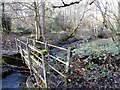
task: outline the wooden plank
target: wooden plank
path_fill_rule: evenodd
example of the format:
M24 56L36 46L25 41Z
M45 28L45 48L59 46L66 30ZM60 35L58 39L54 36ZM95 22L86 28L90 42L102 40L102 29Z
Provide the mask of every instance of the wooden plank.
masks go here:
M67 77L60 72L50 65L48 66L55 71L63 77L65 77L63 78Z
M66 62L63 61L58 58L55 57L51 55L47 55L49 56L54 59L55 59L60 62L66 65Z

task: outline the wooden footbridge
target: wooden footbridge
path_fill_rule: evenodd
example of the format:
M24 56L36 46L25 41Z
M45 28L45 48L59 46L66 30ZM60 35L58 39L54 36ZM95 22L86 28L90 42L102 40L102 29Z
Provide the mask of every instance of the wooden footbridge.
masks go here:
M16 39L16 44L18 52L21 54L22 59L26 64L30 70L30 75L34 77L34 84L30 85L32 87L46 88L53 87L60 87L58 86L62 83L64 83L64 85L67 85L68 78L69 72L70 60L71 52L70 48L66 49L66 48L59 47L48 43L47 42L43 42L31 39L27 39L26 41L23 41L19 39ZM62 57L55 55L50 54L51 50L52 49L59 49L61 52L63 56L64 57Z

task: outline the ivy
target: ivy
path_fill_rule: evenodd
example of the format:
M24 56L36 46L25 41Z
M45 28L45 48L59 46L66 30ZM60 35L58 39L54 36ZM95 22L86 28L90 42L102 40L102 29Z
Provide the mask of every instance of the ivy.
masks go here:
M120 75L119 67L120 59L119 45L118 44L114 42L110 42L106 44L101 44L99 45L94 42L91 42L87 44L83 46L82 46L79 48L73 50L74 54L73 58L71 59L73 60L72 64L73 68L72 66L73 73L71 75L71 79L75 82L72 84L74 84L83 78L83 81L79 83L76 84L76 86L78 85L82 87L83 86L85 85L85 87L100 87L98 88L103 87L103 88L108 87L108 84L111 87L118 87L119 85L114 82L120 83L118 79ZM72 86L71 83L70 85ZM93 86L90 85L92 84Z

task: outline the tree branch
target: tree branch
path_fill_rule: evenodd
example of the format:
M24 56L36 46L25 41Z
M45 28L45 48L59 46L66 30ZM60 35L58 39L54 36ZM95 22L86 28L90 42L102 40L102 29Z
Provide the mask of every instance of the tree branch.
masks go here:
M66 4L63 0L61 0L63 5L59 6L53 6L53 8L60 8L70 6L75 4L79 4L80 1L83 1L81 0L69 3L70 4Z

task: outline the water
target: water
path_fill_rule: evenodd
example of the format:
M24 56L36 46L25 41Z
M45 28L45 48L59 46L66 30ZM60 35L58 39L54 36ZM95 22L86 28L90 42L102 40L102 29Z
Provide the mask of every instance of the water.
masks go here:
M8 88L7 89L9 88L9 90L14 88L18 90L22 90L22 89L24 85L25 79L25 75L24 75L20 73L15 72L11 74L1 80L0 81L1 83L2 81L2 88L4 89ZM61 47L66 48L71 47L71 48L77 45L79 45L83 43L86 43L82 40L78 41L72 42L68 44L61 45ZM56 56L56 55L60 55L62 53L57 49L53 49L52 52L52 54Z
M25 80L24 79L24 75L20 73L16 73L18 72L14 73L11 73L13 74L9 75L3 79L1 80L0 81L1 83L2 81L2 87L3 89L10 88L8 89L17 88L17 90L19 90L23 87L23 83Z
M63 45L61 45L59 46L67 49L70 48L75 48L79 47L83 44L87 42L86 40L75 40L77 41L72 41ZM53 48L50 52L51 55L56 56L63 56L62 53L64 52L59 49L54 48L54 50Z
M18 60L15 58L20 58L20 55L14 54L16 55L6 55L2 56L2 61L5 62L5 65L4 62L2 68L1 66L0 68L1 72L3 76L2 75L2 80L0 80L0 83L2 83L1 87L2 85L2 90L7 90L5 89L9 90L12 89L23 90L20 88L23 88L26 78L26 75L25 77L26 74L25 75L23 71L22 73L20 72L25 70L23 69L21 70L20 68L20 70L16 67L19 67L24 66L24 65L21 60L18 59ZM6 64L7 62L7 66Z

